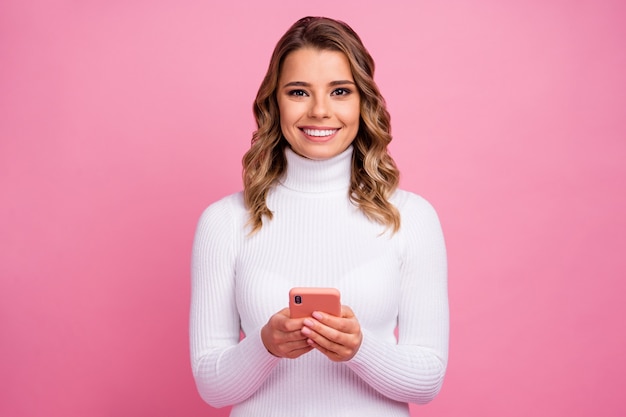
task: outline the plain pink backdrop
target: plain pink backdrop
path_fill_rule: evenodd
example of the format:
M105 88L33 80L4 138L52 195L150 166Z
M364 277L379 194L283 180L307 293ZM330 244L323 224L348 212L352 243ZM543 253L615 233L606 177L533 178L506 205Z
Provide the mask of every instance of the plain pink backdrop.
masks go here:
M305 15L327 15L347 21L362 37L377 63L377 80L392 113L394 141L391 149L402 171L402 187L424 195L439 211L449 247L451 318L451 344L448 376L440 396L427 406L411 406L414 416L626 416L623 390L626 383L625 289L626 263L626 7L622 1L493 0L378 2L323 0L311 5L293 1L225 2L218 6L206 1L23 1L3 0L0 11L0 416L95 416L226 416L228 410L213 410L195 392L188 357L189 256L195 224L203 208L220 197L240 189L240 162L254 128L250 107L276 41L292 22Z

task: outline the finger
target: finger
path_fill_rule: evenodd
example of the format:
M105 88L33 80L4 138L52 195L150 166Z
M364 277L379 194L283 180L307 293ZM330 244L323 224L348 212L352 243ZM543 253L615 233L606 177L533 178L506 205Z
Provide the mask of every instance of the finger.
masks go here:
M309 352L315 348L307 343L307 346L301 348L295 349L287 353L284 357L290 359L294 359L303 355Z
M347 360L353 357L359 349L362 340L362 336L358 322L354 319L342 319L345 321L351 321L355 322L350 326L346 326L353 328L353 333L345 333L326 325L312 319L308 319L304 321L305 326L302 330L302 334L306 336L315 343L316 347L324 349L323 353L333 353L338 356L341 360ZM327 354L331 359L335 360L337 359Z
M283 343L277 346L278 356L288 358L295 358L303 354L308 352L314 348L309 344L307 339L302 339L297 341Z
M322 317L327 320L331 320L334 318L346 318L348 319L355 318L355 314L354 313L350 307L346 305L342 305L341 308L341 312L339 316L335 316L330 314L319 311L315 311L312 315L316 318L315 316L320 316L321 319Z
M269 344L268 349L274 356L281 357L286 357L291 358L299 356L304 353L305 353L313 348L308 344L307 339L300 335L298 340L288 341L280 338L275 340L273 338Z
M320 347L327 351L339 353L344 349L341 343L336 342L337 337L333 338L329 338L326 334L322 334L320 331L315 331L308 327L303 327L302 334L306 336L311 343L312 341L316 348ZM329 330L335 334L339 333L333 329ZM320 325L316 327L321 328L326 326Z
M289 308L285 308L274 314L270 319L270 324L273 329L284 332L294 332L298 331L302 328L302 324L303 318L294 319L290 318L289 312Z
M335 362L346 361L350 359L355 355L351 353L352 352L339 345L334 344L332 348L330 349L321 344L316 343L314 340L310 339L308 341L309 345L316 349L326 356L331 360Z
M302 328L301 333L319 343L323 343L321 338L326 339L330 342L341 343L342 333L339 331L329 326L311 319L307 319L303 321L304 327Z
M280 345L279 344L279 348L282 352L287 353L294 351L295 351L308 348L310 346L307 339L303 339L297 341L284 343Z
M316 312L312 313L312 317L316 319L320 323L343 333L357 333L360 331L360 327L356 318L349 307L345 306L342 306L342 316L340 317L330 315L326 313Z
M291 332L283 332L279 330L272 330L269 334L269 339L271 340L271 344L277 346L306 340L306 336L302 335L301 329Z

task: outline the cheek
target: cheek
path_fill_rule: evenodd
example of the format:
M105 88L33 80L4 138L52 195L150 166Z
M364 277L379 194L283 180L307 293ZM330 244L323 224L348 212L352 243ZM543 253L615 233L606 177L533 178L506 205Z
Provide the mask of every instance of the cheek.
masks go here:
M360 105L356 105L345 109L342 115L344 122L352 127L358 127L360 120Z
M280 125L281 133L290 144L294 135L294 126L297 121L293 113L288 106L286 107L279 108Z
M279 114L281 122L281 126L288 126L294 122L297 118L294 106L286 105L282 104L281 106L279 102Z

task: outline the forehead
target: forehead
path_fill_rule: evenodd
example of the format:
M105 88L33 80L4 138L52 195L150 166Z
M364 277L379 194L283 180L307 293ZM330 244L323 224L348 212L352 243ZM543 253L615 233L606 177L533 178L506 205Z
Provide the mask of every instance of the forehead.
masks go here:
M317 82L322 83L340 80L346 80L353 81L352 73L349 61L346 55L339 51L311 48L301 48L288 54L284 60L279 76L279 83L297 81L313 83Z

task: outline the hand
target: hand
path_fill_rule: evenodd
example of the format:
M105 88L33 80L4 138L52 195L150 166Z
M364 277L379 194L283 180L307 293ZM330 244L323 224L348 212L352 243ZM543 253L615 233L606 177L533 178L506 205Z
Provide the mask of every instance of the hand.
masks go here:
M362 341L362 334L359 323L350 307L343 305L342 307L341 318L324 313L318 312L313 312L313 318L306 318L303 322L304 326L301 331L304 336L308 337L307 343L317 349L333 361L337 362L350 360L357 353Z
M303 319L291 319L288 307L271 316L268 322L261 330L261 338L266 348L272 355L283 358L296 358L312 350L314 348L308 344L307 337L302 334L301 330L303 326Z

